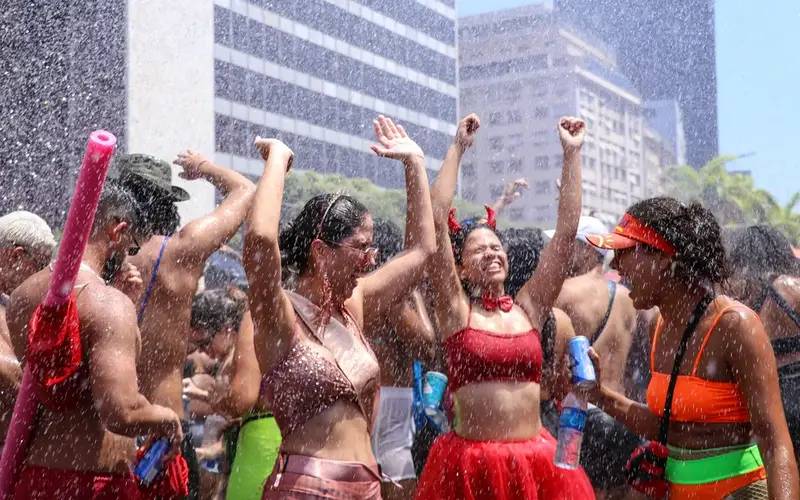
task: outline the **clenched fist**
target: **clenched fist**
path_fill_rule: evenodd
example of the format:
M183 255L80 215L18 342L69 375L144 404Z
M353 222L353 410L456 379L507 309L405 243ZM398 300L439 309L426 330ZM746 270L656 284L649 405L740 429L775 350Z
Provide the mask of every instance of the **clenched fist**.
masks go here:
M470 113L459 121L454 142L457 145L463 149L461 150L466 150L472 146L478 130L480 126L480 121L478 115L474 113Z
M575 117L568 116L560 118L558 125L558 129L561 142L564 152L576 151L580 149L584 141L585 133L585 123L582 119Z
M278 139L272 138L263 138L258 135L253 143L261 155L263 160L266 161L271 154L282 154L286 159L286 171L288 172L290 169L293 161L294 153L288 146Z

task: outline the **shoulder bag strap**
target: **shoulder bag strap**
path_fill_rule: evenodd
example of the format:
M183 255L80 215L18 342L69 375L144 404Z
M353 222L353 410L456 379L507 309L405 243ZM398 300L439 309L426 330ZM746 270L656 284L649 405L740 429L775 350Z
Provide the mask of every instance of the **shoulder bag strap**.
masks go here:
M678 348L670 378L666 396L664 412L660 422L659 441L666 446L670 419L674 391L677 381L682 361L684 356L690 339L705 311L714 298L712 293L707 293L697 305L691 316Z

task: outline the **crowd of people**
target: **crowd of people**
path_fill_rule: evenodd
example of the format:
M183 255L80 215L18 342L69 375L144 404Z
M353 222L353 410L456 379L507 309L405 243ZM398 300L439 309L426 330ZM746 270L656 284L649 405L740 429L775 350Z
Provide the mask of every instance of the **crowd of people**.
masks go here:
M311 198L291 221L282 216L284 188L295 153L279 139L256 137L254 146L265 162L258 184L187 149L174 160L183 179L209 181L221 194L221 203L209 214L181 226L176 205L190 196L171 182L171 164L144 154L118 154L102 193L76 283L65 310L72 329L55 339L42 335L40 305L52 279L56 239L44 220L24 210L0 216L0 435L5 436L25 367L32 375L39 409L33 435L13 484L13 499L197 498L230 499L634 499L652 496L662 482L670 499L800 499L800 265L786 237L770 226L722 229L709 209L662 196L634 203L611 232L597 217L582 214L581 151L586 131L582 119L564 116L555 126L564 153L555 229L498 228L498 215L527 185L517 179L486 212L460 221L452 207L461 161L481 128L478 116L463 117L434 181L429 183L425 153L399 123L380 115L374 122L374 154L397 162L404 172L407 198L405 229L374 217L354 196L325 192ZM568 393L589 401L579 468L556 466L559 411ZM567 345L578 335L587 337L598 382L593 386L573 386ZM447 377L440 418L421 410L419 366ZM134 475L133 469L152 444L163 437L170 444L152 483ZM244 235L241 252L226 246L239 230Z

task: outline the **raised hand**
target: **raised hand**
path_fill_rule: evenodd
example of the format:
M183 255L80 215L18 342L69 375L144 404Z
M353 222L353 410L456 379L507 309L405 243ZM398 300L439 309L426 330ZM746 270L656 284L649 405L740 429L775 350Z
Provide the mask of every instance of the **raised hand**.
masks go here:
M567 116L559 119L558 129L562 147L565 152L570 151L579 150L584 142L585 132L585 123L582 119L575 117Z
M424 159L424 153L420 147L409 137L402 125L396 124L389 118L380 115L377 120L372 121L378 143L371 146L372 151L379 156L404 161L409 160L416 156Z
M211 163L208 159L199 153L187 149L186 151L179 153L173 163L183 168L183 170L178 176L186 180L193 180L201 178L204 176L203 166Z
M478 115L474 113L470 113L459 121L454 142L458 146L465 150L472 146L478 130L480 126L480 121Z
M294 154L293 152L286 144L279 140L274 138L263 138L257 135L254 144L261 155L263 160L266 161L271 154L278 154L285 155L286 159L286 171L288 172L292 165Z
M529 188L529 184L525 178L519 178L511 182L506 185L503 194L504 199L506 203L510 203L517 199L521 196L523 190Z
M115 288L121 291L135 303L137 303L143 289L144 285L140 272L136 266L126 260L115 274L111 284Z

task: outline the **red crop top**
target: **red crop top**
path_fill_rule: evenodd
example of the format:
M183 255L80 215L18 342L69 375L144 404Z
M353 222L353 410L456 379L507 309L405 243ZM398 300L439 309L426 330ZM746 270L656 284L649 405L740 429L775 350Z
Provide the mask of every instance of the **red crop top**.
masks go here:
M465 328L447 338L444 342L444 346L448 361L449 389L453 392L466 385L475 383L495 381L541 382L541 378L543 355L538 331L534 329L524 333L509 335L471 328L469 324Z

